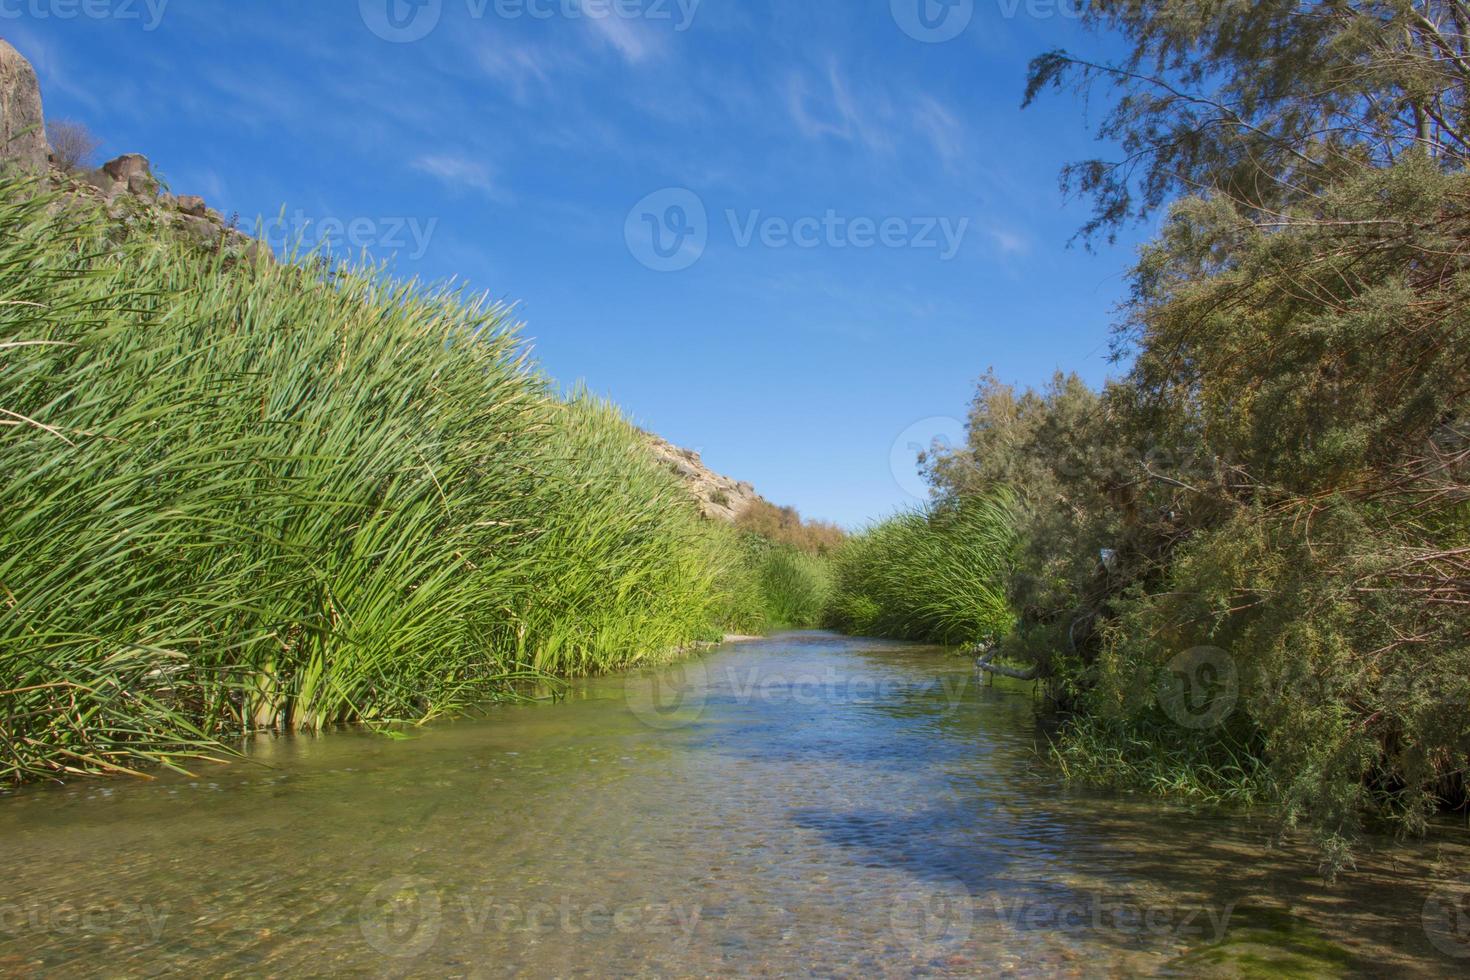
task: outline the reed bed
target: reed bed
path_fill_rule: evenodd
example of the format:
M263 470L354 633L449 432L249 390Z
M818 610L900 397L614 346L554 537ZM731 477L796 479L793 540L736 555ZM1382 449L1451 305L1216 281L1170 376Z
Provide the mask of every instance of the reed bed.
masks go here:
M1014 626L1014 612L1006 594L1016 547L1016 520L1011 499L1002 494L986 498L972 498L930 510L900 513L848 541L836 554L833 585L827 616L829 624L848 633L948 643L975 643L996 639Z
M832 559L825 555L809 553L793 547L757 539L751 543L751 562L755 570L768 628L810 628L822 625L833 584Z
M675 478L660 469L616 409L583 395L560 399L533 364L504 307L454 291L393 282L377 269L247 260L204 252L147 229L128 232L0 178L0 502L0 781L183 766L192 758L227 754L228 740L258 730L314 731L345 723L417 723L511 693L517 678L596 671L667 657L751 606L734 536L701 522Z

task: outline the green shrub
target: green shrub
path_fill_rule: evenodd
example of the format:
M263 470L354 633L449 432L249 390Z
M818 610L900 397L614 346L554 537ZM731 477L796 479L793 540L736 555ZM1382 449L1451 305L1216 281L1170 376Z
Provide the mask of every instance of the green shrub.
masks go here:
M835 524L814 520L804 520L796 508L780 507L761 499L756 499L746 506L738 516L736 526L742 531L757 535L774 543L812 554L831 555L847 538L843 530Z

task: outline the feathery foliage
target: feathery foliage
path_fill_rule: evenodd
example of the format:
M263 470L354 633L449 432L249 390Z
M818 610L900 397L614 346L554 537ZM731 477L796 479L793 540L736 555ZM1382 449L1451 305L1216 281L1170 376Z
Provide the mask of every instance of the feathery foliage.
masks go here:
M1085 5L1089 24L1118 30L1133 46L1128 58L1109 65L1053 51L1033 61L1026 101L1057 85L1115 96L1098 134L1121 147L1122 159L1082 161L1063 172L1065 186L1094 198L1094 216L1080 233L1089 240L1173 202L1161 235L1142 252L1114 348L1128 373L1097 391L1060 374L1044 391L1017 391L987 374L973 403L966 446L923 460L943 509L1014 493L1017 558L1003 585L1017 618L999 653L1030 665L1070 714L1052 756L1072 778L1221 802L1270 802L1314 831L1329 873L1349 863L1352 842L1370 819L1418 832L1437 808L1470 803L1470 212L1470 15L1464 3L1097 2ZM856 588L840 563L838 601L851 604L847 622L909 634L923 602L920 588ZM907 518L855 545L886 555L859 568L899 568L924 551L922 521ZM1182 717L1167 692L1179 685L1223 709Z
M1416 153L1447 172L1463 169L1470 156L1470 14L1462 0L1186 0L1089 0L1081 6L1085 25L1115 31L1132 47L1126 57L1114 62L1095 61L1056 49L1033 59L1024 100L1029 104L1047 89L1071 87L1088 96L1101 89L1114 96L1096 134L1118 146L1119 156L1079 161L1063 170L1063 188L1093 198L1094 215L1081 232L1089 240L1157 210L1179 195L1210 194L1230 201L1260 221L1309 199L1365 167L1387 168Z

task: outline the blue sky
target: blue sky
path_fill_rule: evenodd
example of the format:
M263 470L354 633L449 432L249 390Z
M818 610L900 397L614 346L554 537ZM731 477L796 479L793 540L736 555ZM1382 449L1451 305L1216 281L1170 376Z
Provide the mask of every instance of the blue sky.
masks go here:
M0 32L37 65L49 117L80 119L104 140L103 156L144 152L176 193L197 193L247 225L286 214L271 233L334 231L339 246L363 245L404 275L457 279L516 306L539 360L563 386L580 382L620 403L635 420L805 514L854 526L918 501L910 445L957 432L976 378L991 365L1004 379L1037 385L1061 368L1098 382L1108 375L1107 331L1136 237L1092 255L1067 245L1087 206L1063 201L1055 178L1063 162L1095 153L1082 105L1066 96L1020 111L1027 60L1050 47L1097 52L1105 42L1082 31L1062 0L729 0L216 0L0 0Z

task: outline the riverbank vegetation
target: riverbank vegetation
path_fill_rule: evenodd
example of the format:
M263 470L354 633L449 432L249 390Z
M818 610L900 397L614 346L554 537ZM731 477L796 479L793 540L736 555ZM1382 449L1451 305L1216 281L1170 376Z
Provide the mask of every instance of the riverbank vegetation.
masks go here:
M848 633L959 644L994 638L1007 632L1014 621L1006 590L1015 542L1014 516L1009 498L1004 494L949 499L930 510L902 513L877 524L858 535L837 553L834 565L835 586L825 615L829 624Z
M1310 824L1332 871L1349 861L1352 839L1370 822L1418 832L1440 807L1464 805L1470 758L1470 234L1470 39L1461 4L1089 3L1088 23L1122 33L1133 54L1110 66L1054 51L1034 61L1027 101L1064 85L1112 101L1099 133L1120 155L1069 167L1064 183L1097 204L1082 239L1099 245L1125 224L1169 206L1160 235L1141 252L1115 338L1122 374L1099 391L1063 374L1042 390L1017 390L987 375L973 401L967 446L925 460L941 510L1005 490L1015 495L1019 542L1006 589L1017 624L1000 642L1000 656L1028 665L1071 721L1054 750L1065 771L1081 780L1209 799L1276 803L1287 823Z
M738 517L735 524L745 550L745 564L751 576L753 593L759 596L765 630L811 628L822 625L832 589L832 557L846 541L846 533L836 526L818 521L807 521L792 507L780 507L757 498Z
M508 695L519 677L585 673L658 660L729 629L751 633L799 613L766 603L770 572L752 565L748 545L734 529L701 520L680 481L658 464L617 409L584 395L562 399L529 361L504 308L457 293L395 283L373 270L284 263L202 250L150 226L144 209L126 226L37 194L35 185L9 177L0 182L0 526L0 780L121 771L221 752L222 741L258 730L317 731L343 722L418 722Z

